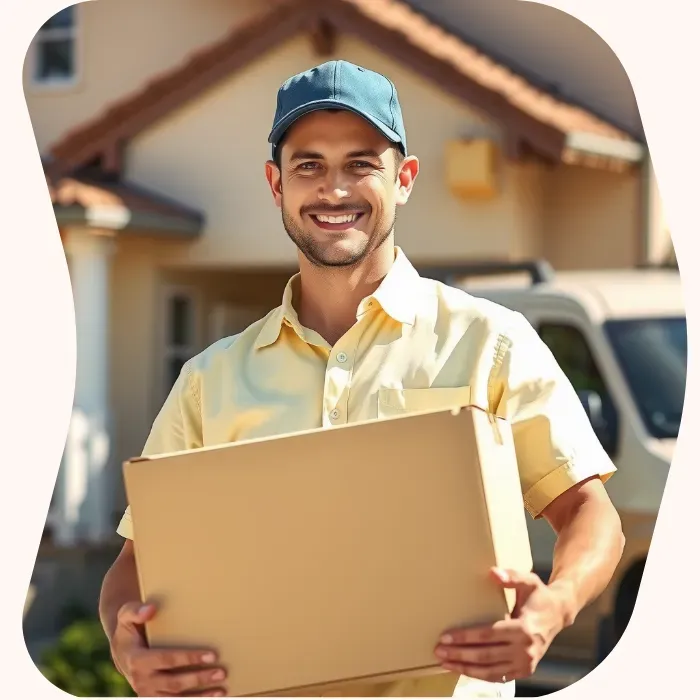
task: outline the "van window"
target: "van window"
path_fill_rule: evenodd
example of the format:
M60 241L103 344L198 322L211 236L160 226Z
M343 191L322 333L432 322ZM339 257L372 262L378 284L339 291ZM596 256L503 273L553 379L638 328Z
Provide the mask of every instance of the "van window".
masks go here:
M594 426L602 445L609 455L614 459L617 446L617 412L611 395L594 359L591 349L582 332L572 325L559 323L546 323L539 326L540 336L549 349L577 392L595 392L601 399L601 423Z
M631 392L650 435L658 439L677 439L685 399L687 363L687 327L685 317L645 318L608 321L604 326Z
M600 395L602 399L609 398L609 393L586 340L581 331L572 325L555 323L544 323L539 326L539 335L549 348L576 391L594 391Z

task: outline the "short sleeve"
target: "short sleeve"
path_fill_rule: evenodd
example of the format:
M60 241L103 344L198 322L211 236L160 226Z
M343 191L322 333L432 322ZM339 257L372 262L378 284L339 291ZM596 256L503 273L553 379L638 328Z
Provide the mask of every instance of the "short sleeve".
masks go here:
M200 448L203 444L201 426L201 415L199 399L194 384L191 361L185 364L154 422L142 452L142 457ZM127 539L133 539L133 532L130 508L128 505L117 528L117 533Z
M546 507L559 496L573 486L590 477L599 476L604 483L614 474L616 468L598 440L580 400L573 387L549 349L522 314L515 314L510 330L500 337L490 385L498 415L508 420L512 427L525 507L534 518L539 518Z

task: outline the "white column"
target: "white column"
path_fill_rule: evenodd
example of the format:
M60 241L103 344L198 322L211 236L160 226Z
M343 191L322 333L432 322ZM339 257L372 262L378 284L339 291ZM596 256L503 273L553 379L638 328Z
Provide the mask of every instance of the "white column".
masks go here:
M651 158L647 157L643 174L646 200L645 213L645 236L646 262L656 264L664 262L670 253L672 243L666 223L662 201Z
M64 242L66 252L70 260L71 278L75 310L77 352L76 383L72 415L62 465L56 517L56 535L59 543L68 546L79 540L99 541L110 535L113 528L111 521L112 502L110 485L111 437L109 335L110 304L109 275L113 240L107 235L100 235L100 231L75 229L69 232Z

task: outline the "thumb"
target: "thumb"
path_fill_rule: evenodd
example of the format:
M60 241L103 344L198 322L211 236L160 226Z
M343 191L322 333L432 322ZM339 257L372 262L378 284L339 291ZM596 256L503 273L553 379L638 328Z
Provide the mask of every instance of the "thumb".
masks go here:
M531 595L536 591L541 582L539 578L534 574L530 572L522 572L493 568L491 571L492 578L504 589L508 588L515 590L515 601L514 606L511 612L511 617L515 618L519 617L523 606Z
M494 581L502 587L514 589L533 589L537 587L539 583L538 577L531 572L523 572L506 569L502 569L495 567L491 569L491 575Z
M123 605L118 614L118 625L125 627L130 627L138 625L142 625L151 620L156 615L156 606L151 603L143 604L139 602L131 602Z

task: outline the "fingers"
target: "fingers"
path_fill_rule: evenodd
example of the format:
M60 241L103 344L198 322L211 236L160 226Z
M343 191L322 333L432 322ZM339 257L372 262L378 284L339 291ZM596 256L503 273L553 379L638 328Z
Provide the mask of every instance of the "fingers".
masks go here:
M505 676L516 677L515 670L518 664L518 655L519 647L513 643L513 633L509 630L497 630L491 627L468 630L457 630L452 633L453 644L440 644L434 651L444 669L473 678L490 682L501 682Z
M226 694L222 684L227 676L225 669L219 666L212 666L217 660L216 654L209 650L169 650L144 648L130 651L125 657L125 674L131 685L138 695L150 697L159 696L169 697L186 694L197 696L221 696Z
M152 658L153 670L166 671L204 665L210 665L215 663L217 659L216 654L209 650L154 650Z
M143 625L154 617L156 612L156 607L152 604L143 604L139 602L130 602L122 606L119 611L117 617L118 624L122 626L128 626Z
M498 644L489 646L482 645L478 646L440 646L436 649L435 653L437 657L447 663L456 663L479 666L489 666L512 663L514 654L513 645L507 644Z
M178 671L188 668L204 666L209 666L215 663L217 659L216 654L210 650L149 649L145 649L131 655L131 665L134 670L143 673Z
M156 605L131 602L122 606L117 615L117 629L111 641L112 655L119 669L127 679L138 696L155 697L191 696L196 697L221 697L227 694L222 682L228 677L224 668L214 665L217 661L217 655L212 649L150 649L141 637L142 626L156 615Z
M489 682L499 682L529 677L533 674L542 655L538 640L538 635L532 633L522 620L502 620L493 625L470 629L453 630L443 637L434 651L444 669Z
M446 646L488 645L510 643L523 632L523 626L519 620L503 620L493 624L479 627L455 629L447 631L440 639L440 644Z
M490 575L494 582L505 588L529 588L534 589L543 584L542 580L535 574L531 572L520 572L507 569L491 568Z
M153 687L156 694L169 697L184 695L207 696L211 693L216 693L224 690L221 684L226 678L226 672L222 669L204 669L206 670L186 671L175 673L159 672L153 676Z

